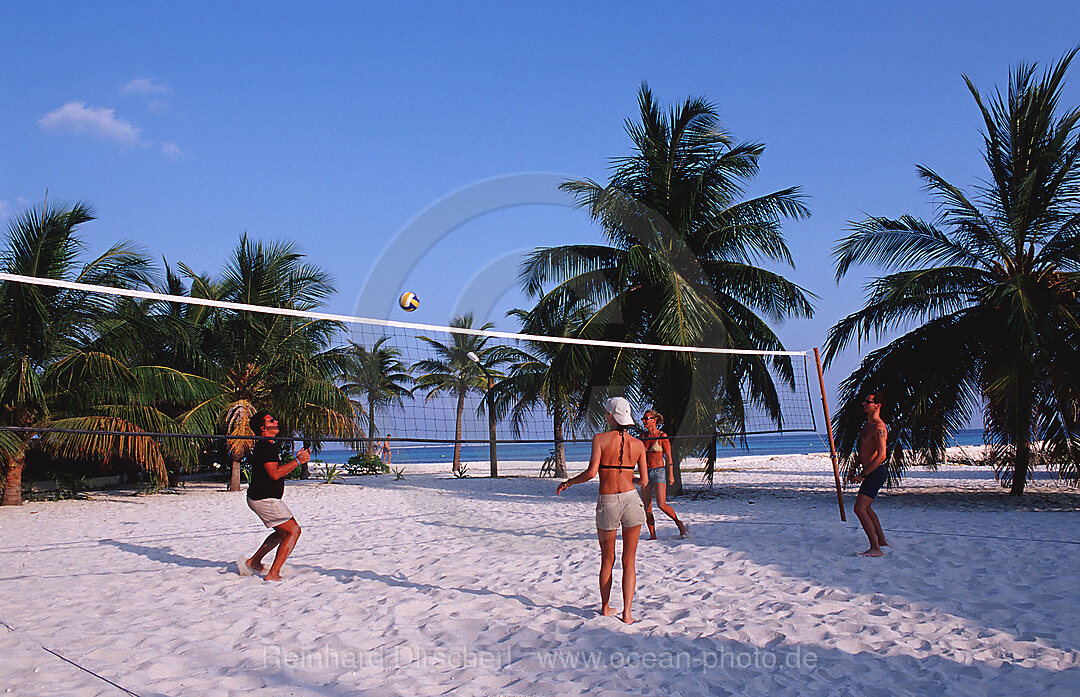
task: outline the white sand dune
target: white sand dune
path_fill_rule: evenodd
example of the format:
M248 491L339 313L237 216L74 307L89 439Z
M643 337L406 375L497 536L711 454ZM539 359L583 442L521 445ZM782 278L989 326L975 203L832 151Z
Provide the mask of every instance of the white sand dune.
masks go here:
M289 482L285 497L305 530L281 585L237 574L236 558L254 550L266 533L238 495L215 485L189 486L183 493L133 497L114 494L0 510L0 688L17 695L165 695L391 695L1080 695L1080 609L1075 596L1080 558L1080 495L1042 482L1020 503L1004 495L984 470L962 466L913 472L900 490L883 493L876 505L893 549L881 560L855 556L867 544L848 505L848 523L839 522L827 457L775 456L726 460L714 496L673 502L695 537L678 541L673 523L658 514L659 541L641 543L634 626L596 615L598 551L592 517L596 483L576 487L557 499L550 478L454 479L442 474L366 477L343 483ZM536 472L536 464L503 463L503 471ZM469 472L486 473L486 463L473 463ZM613 600L621 604L617 567Z

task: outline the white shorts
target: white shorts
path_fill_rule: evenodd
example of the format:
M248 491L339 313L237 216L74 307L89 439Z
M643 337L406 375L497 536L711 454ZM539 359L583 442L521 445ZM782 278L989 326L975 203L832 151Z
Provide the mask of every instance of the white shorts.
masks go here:
M607 495L600 495L596 507L596 525L599 530L615 530L621 525L624 529L642 525L647 521L642 500L639 493L635 488L627 492Z
M246 498L249 508L260 518L267 528L273 528L286 522L294 517L291 512L281 499L276 498L258 499Z

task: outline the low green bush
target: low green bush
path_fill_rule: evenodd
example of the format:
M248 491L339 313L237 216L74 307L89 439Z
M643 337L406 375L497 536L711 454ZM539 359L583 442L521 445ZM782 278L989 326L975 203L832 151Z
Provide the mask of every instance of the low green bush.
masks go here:
M350 476L371 475L383 474L391 472L389 466L383 463L382 459L368 452L351 456L346 463L345 470Z

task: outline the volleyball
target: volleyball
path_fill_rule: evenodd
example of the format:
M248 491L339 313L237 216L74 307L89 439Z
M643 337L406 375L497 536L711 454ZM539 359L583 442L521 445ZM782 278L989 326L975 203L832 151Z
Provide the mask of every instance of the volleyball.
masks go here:
M402 309L408 312L411 312L415 310L419 307L419 297L414 293L410 291L402 294L399 299L399 304Z

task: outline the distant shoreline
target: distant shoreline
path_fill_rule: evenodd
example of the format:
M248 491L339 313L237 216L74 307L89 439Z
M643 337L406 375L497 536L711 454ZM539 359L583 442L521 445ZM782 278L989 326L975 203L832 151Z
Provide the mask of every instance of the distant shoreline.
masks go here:
M768 469L757 465L782 458L801 457L821 460L822 467L831 473L831 460L829 451L798 453L775 453L759 454L743 451L737 454L729 454L716 457L716 469L748 468L757 469ZM543 459L499 459L497 464L500 475L515 476L537 476L543 464ZM430 474L449 473L452 463L448 460L433 460L417 462L397 462L392 455L390 465L394 469L405 467L405 473ZM982 457L984 444L974 445L952 446L946 450L946 462L938 464L954 465L963 463L956 460ZM461 458L469 476L487 476L491 462L485 458ZM682 472L692 474L706 466L705 458L685 458L680 468ZM588 464L588 459L570 459L565 463L569 474L584 470ZM312 469L319 470L322 465L344 465L347 458L336 461L317 456L312 462Z

